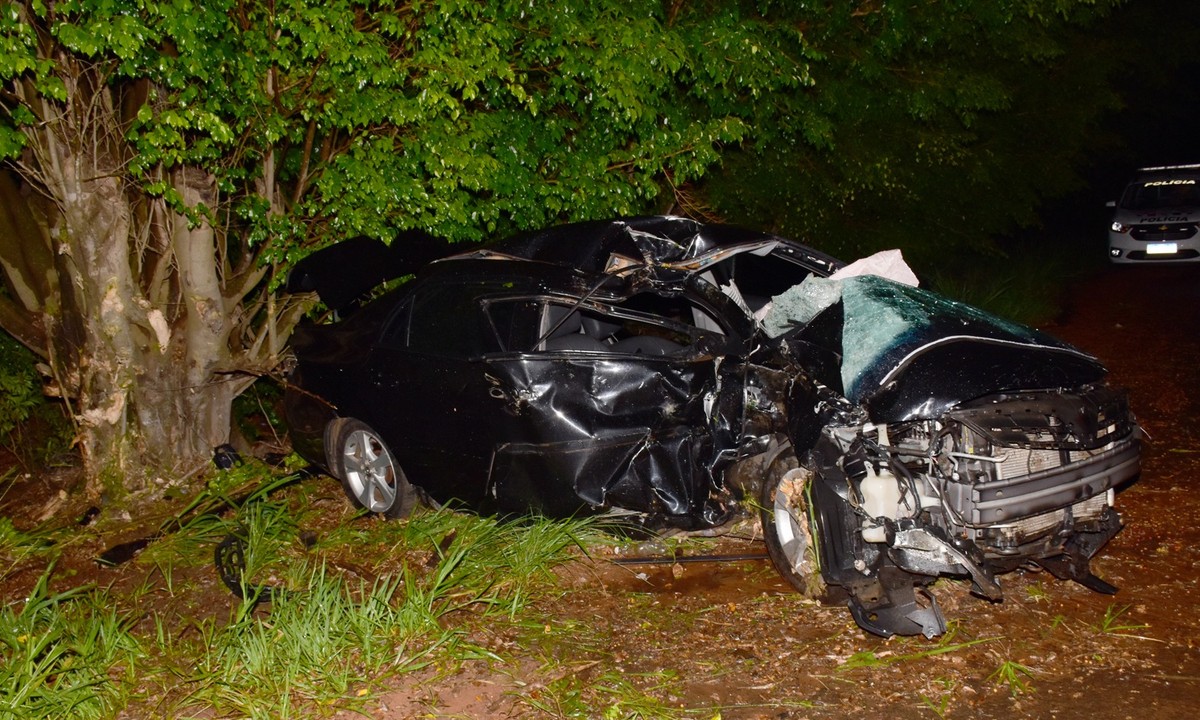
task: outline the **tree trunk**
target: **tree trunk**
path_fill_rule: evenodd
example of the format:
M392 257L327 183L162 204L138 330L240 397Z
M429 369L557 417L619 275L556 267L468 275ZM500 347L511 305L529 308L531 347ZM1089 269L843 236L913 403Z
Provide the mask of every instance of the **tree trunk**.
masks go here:
M88 321L78 411L84 456L94 492L102 489L109 494L141 490L152 480L169 481L191 474L206 464L214 447L229 441L231 402L249 383L246 375L218 374L217 369L230 367L230 329L215 249L216 235L210 224L190 225L187 218L168 212L164 239L174 272L158 287L142 287L131 271L130 250L132 242L129 205L111 194L103 182L87 200L67 215L67 232L87 262L76 277L75 287L82 288ZM214 180L203 173L178 173L175 186L189 206L213 204Z
M249 245L258 225L240 216L233 203L219 197L216 175L228 169L263 186L271 216L282 212L273 150L262 156L257 138L224 159L213 156L238 133L258 133L240 115L230 127L218 115L232 108L188 101L190 91L229 85L218 77L227 70L224 59L207 66L209 47L190 31L157 15L98 6L67 11L50 3L6 4L0 60L0 202L0 326L37 353L49 379L47 390L64 398L74 420L92 495L114 499L151 487L156 478L171 482L209 465L213 447L229 440L232 400L258 376L272 370L289 333L306 306L303 301L276 300L270 293L262 247ZM206 16L214 39L226 32L226 13L219 9ZM158 85L163 77L197 83L184 92L175 84ZM276 104L273 70L266 79L272 109ZM174 39L184 31L194 47L189 51ZM257 97L257 81L241 85ZM311 153L314 118L305 150Z
M122 245L110 242L111 237L128 237L131 214L115 180L81 179L76 157L63 164L70 169L61 179L63 190L61 222L51 232L71 267L71 291L84 323L84 343L76 356L62 359L60 374L79 377L77 418L83 455L89 477L101 480L112 489L124 486L125 471L133 466L137 453L137 432L128 423L129 407L138 386L138 341L130 321L135 312L135 292L128 260ZM66 318L49 308L47 312L53 327L64 327Z
M0 261L10 293L0 297L0 322L44 358L58 388L71 407L91 495L114 500L194 473L208 463L213 447L228 441L232 401L253 379L247 374L234 374L232 333L239 329L237 307L263 274L248 261L239 276L218 255L219 236L211 225L170 211L163 200L150 199L128 186L120 170L129 149L120 146L120 117L108 89L101 88L93 95L74 87L70 97L87 99L87 113L71 107L46 112L51 121L30 132L25 168L38 168L22 194L9 179L0 189L0 222L16 233L0 240ZM170 180L187 207L215 207L216 180L205 172L180 170ZM241 285L229 288L232 274ZM278 348L258 348L272 355Z

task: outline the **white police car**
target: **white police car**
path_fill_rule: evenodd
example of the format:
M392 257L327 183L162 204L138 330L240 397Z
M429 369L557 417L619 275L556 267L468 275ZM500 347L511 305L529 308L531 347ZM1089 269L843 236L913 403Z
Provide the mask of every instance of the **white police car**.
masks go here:
M1116 210L1109 229L1109 259L1114 263L1163 262L1200 262L1200 164L1140 168L1126 187L1119 201L1107 203Z

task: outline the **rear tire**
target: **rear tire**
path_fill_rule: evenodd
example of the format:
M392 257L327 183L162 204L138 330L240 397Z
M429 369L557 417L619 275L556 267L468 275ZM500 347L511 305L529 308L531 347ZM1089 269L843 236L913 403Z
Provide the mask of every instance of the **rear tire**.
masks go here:
M417 504L418 494L377 432L358 419L346 419L333 430L336 437L329 460L330 468L340 480L347 496L356 507L394 519L408 516Z
M771 464L762 485L760 497L760 514L763 533L769 556L780 575L792 586L806 597L819 598L825 594L826 587L820 572L819 554L813 529L815 525L810 508L810 486L815 476L812 471L800 466L793 453L789 450Z

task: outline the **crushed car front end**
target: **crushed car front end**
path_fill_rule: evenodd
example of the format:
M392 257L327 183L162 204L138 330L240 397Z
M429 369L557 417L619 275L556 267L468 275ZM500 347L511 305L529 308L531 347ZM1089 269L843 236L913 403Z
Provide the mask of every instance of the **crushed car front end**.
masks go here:
M1021 567L1038 567L1102 593L1116 590L1091 572L1089 561L1122 527L1113 505L1115 491L1135 478L1139 470L1139 432L1123 393L1103 384L1104 370L1095 359L1032 330L1005 322L932 294L872 277L847 281L834 302L810 318L786 340L792 358L812 358L818 347L843 359L836 367L797 363L788 420L796 465L768 477L763 498L768 545L781 572L799 589L810 589L815 572L831 595L844 598L860 626L874 633L935 636L945 631L945 621L928 585L941 576L969 578L974 593L996 602L1004 596L996 576Z
M563 225L448 257L424 267L414 281L329 325L300 330L292 341L298 365L284 402L296 450L340 477L352 503L394 518L406 512L415 493L436 502L502 514L537 512L554 516L613 512L647 529L709 530L736 515L740 496L755 491L768 553L780 574L801 592L844 602L862 628L880 635L941 634L947 626L929 586L940 576L968 578L975 594L1000 600L999 574L1033 566L1105 593L1115 589L1092 574L1089 560L1122 528L1112 500L1139 472L1139 432L1122 393L1105 385L1106 370L1096 358L1045 335L918 288L897 251L848 265L787 239L669 216ZM342 279L350 263L331 263L318 253L297 270L289 286L306 292ZM335 296L353 306L364 288L334 283ZM374 249L375 265L407 269L390 251Z
M876 634L940 634L946 627L933 596L921 588L937 576L969 577L974 593L993 601L1003 597L996 575L1025 566L1040 566L1060 578L1075 580L1100 593L1115 590L1089 570L1089 559L1122 528L1113 504L1115 489L1138 473L1138 437L1120 398L1101 385L1077 390L1002 394L975 401L935 419L827 426L806 461L815 471L812 503L814 526L820 529L820 564L826 584L842 589L858 623ZM1105 410L1112 414L1102 427L1079 429L1072 420L1100 421Z

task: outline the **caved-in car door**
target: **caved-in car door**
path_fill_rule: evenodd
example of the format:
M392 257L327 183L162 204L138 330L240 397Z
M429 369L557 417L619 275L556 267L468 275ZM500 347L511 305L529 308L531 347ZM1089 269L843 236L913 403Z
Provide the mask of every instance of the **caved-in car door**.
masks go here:
M487 358L489 380L497 406L493 416L504 415L509 435L495 448L489 492L500 511L536 510L554 516L613 508L645 513L673 525L699 527L721 522L725 509L714 497L713 465L722 449L714 441L718 362L706 348L705 333L682 318L672 320L655 307L654 313L597 304L577 306L563 300L529 299L494 303L489 310L499 326L513 329L505 341L513 351ZM636 298L628 304L665 303L665 298ZM526 329L538 332L521 340Z

